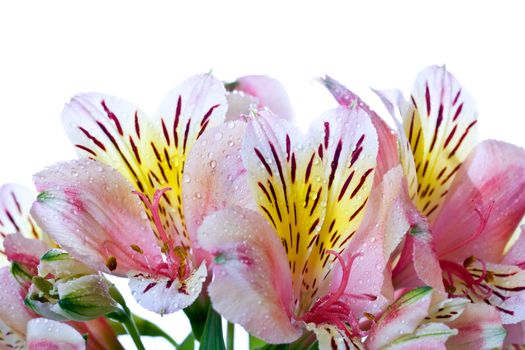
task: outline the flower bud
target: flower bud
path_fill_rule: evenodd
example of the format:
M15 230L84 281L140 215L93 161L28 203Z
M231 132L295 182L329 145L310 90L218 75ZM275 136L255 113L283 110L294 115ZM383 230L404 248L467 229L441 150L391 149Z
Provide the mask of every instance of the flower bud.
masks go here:
M97 318L111 312L119 310L118 304L110 294L111 283L96 271L76 260L63 250L53 249L43 255L38 266L39 275L32 278L32 285L25 299L25 304L35 312L49 319L60 321L70 320L79 321L85 321Z
M111 296L109 290L111 283L100 275L87 275L62 283L58 283L57 287L59 298L57 306L60 310L59 312L70 319L80 321L85 321L97 318L111 312L119 310L118 305Z

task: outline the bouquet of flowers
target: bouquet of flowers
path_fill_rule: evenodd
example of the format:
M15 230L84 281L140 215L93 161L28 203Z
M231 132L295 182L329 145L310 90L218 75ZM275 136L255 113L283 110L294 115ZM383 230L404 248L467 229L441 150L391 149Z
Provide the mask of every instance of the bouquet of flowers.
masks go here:
M208 349L233 349L233 324L241 325L250 335L250 349L525 349L525 236L519 226L525 212L525 151L517 146L495 140L477 141L477 112L473 98L445 67L431 66L419 73L408 99L398 90L374 90L391 115L383 119L349 89L328 76L318 80L335 99L333 108L316 119L305 134L294 123L294 113L286 92L279 82L266 76L247 76L226 84L209 74L193 76L168 93L154 119L123 99L98 93L78 94L65 106L61 121L80 159L54 164L33 176L38 195L17 184L4 184L0 189L0 228L5 266L0 269L0 349L123 349L116 336L128 332L138 349L144 349L140 335L165 337L176 349ZM154 324L133 315L118 289L107 278L108 274L128 278L133 297L145 308L162 315L184 310L193 330L180 345ZM229 322L224 341L222 317Z

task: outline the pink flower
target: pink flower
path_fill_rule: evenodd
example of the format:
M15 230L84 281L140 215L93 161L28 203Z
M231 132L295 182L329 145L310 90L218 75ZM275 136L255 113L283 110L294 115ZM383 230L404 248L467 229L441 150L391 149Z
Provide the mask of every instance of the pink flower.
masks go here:
M426 216L432 233L436 257L442 270L444 288L448 295L467 297L473 301L494 305L501 313L503 323L515 323L525 319L525 309L522 301L525 297L525 273L520 267L504 264L505 248L515 229L525 213L525 193L521 190L525 184L525 151L518 147L498 141L485 141L476 145L477 112L472 97L444 67L429 67L418 76L409 102L404 101L399 92L380 93L390 111L395 114L394 105L398 108L403 124L399 131L403 142L402 151L411 197L420 212ZM398 274L403 275L404 263L397 266Z
M400 201L402 172L400 168L390 170L377 191L372 191L377 150L377 134L366 110L362 108L341 108L328 112L312 125L308 134L304 135L293 125L264 111L249 118L242 154L257 207L249 209L233 206L210 214L199 229L199 243L214 256L213 279L208 289L214 308L229 320L240 324L252 334L271 343L288 343L297 339L305 329L313 330L320 339L328 338L342 348L358 341L363 334L361 327L365 314L381 312L389 300L383 295L384 277L382 272L392 252L410 226L404 219L404 213L396 209ZM373 221L372 216L378 217L379 222Z
M140 110L124 100L101 94L83 94L75 96L65 107L62 118L66 131L83 159L56 165L36 175L33 180L41 193L31 212L39 223L56 241L76 258L99 271L130 277L129 284L134 296L142 306L161 314L174 312L191 304L199 294L207 274L206 263L207 255L196 243L196 231L206 212L237 204L247 205L251 199L247 190L231 193L230 186L234 183L243 188L246 176L237 155L245 126L242 120L232 120L224 123L228 108L225 89L222 83L209 74L193 76L171 91L163 101L155 119L151 120ZM202 177L203 167L211 170L213 177ZM249 93L258 96L260 90L253 88ZM248 113L248 107L244 105L242 113Z
M401 161L407 179L408 191L413 201L402 203L407 209L412 226L411 233L404 240L404 249L394 271L394 287L399 288L411 288L423 285L432 285L442 300L446 296L443 280L447 285L450 297L464 297L472 301L480 301L501 307L507 301L511 310L502 310L501 320L506 321L505 311L522 313L514 304L521 300L522 273L518 267L489 265L475 258L464 259L479 251L477 247L466 251L460 249L475 243L484 244L479 238L485 228L486 222L479 212L481 207L488 204L492 209L492 202L500 202L506 213L497 212L485 237L496 234L482 251L489 255L499 251L501 255L515 226L523 215L523 196L517 192L524 180L523 161L515 161L523 158L523 151L513 146L493 141L480 144L460 170L459 166L466 156L462 144L469 136L472 126L467 126L462 132L460 124L450 123L446 116L458 123L463 123L462 112L472 111L472 103L458 96L469 96L463 89L461 94L456 93L448 103L466 106L454 110L445 101L451 94L448 87L439 93L428 87L429 83L424 83L424 103L433 104L432 96L442 96L443 100L437 109L436 123L452 130L445 139L436 136L435 141L413 125L418 125L419 112L410 109L407 103L402 104L400 94L389 92L379 93L389 110L394 113L391 101L397 101L402 111L412 120L412 129L405 125L408 134L413 136L412 147L417 143L420 150L425 145L431 149L434 142L433 158L420 160L424 153L411 153L411 146L400 124L400 159L396 160L397 149L384 142L383 162L388 169ZM499 341L501 332L485 332L480 329L477 335L460 329L460 335L451 338L446 346L467 341L473 344L477 341L492 344ZM362 103L354 94L332 79L326 78L323 82L338 101L342 104ZM436 171L436 166L429 161L436 160L442 162L450 162L451 175L441 166L436 176L443 180L424 187L418 184L418 176ZM449 225L436 233L436 227L431 226L436 237L432 239L426 219L409 208L417 207L419 202L418 209L428 215L431 225L435 222L436 214L439 222ZM510 194L497 189L498 177L516 181L516 186L509 189ZM449 74L430 80L447 84L458 85ZM466 266L440 258L452 252L460 253L459 262ZM448 206L444 204L440 213L442 201L433 196L436 191L444 193L445 203L458 203ZM486 320L489 328L499 329L499 317ZM454 142L450 158L442 148L438 153L439 147L444 148L443 142L448 145ZM454 282L463 287L459 293L454 293ZM412 99L416 105L421 92L416 91ZM429 68L431 72L443 73L442 68ZM493 165L490 169L483 165L487 159ZM447 186L457 174L457 178L451 188ZM415 158L420 166L413 166ZM456 237L461 241L451 244ZM423 198L416 201L419 192ZM465 320L461 318L455 323L459 324ZM467 235L469 227L474 231ZM476 345L470 345L474 348L483 348ZM461 136L453 137L457 131ZM510 200L513 206L508 210ZM468 125L476 125L472 120ZM487 301L479 296L487 296ZM442 215L449 209L448 215ZM462 219L456 219L458 213ZM473 222L476 217L480 222ZM503 254L496 261L501 261ZM443 236L449 238L445 242ZM440 266L444 268L443 275ZM488 292L494 290L494 294Z
M40 319L25 306L24 302L30 283L15 280L8 267L4 266L0 270L0 283L3 287L0 291L0 344L11 348L48 349L36 346L36 344L44 344L62 349L72 345L71 349L122 349L112 328L104 318L100 318L87 322L71 322L67 325L48 320ZM52 243L36 224L29 214L34 198L29 190L19 185L13 184L8 184L0 187L0 234L3 239L4 247L3 253L13 265L12 270L16 274L14 266L20 266L24 273L28 272L35 276L40 256L52 247ZM87 342L79 334L89 334ZM53 331L47 331L49 325Z

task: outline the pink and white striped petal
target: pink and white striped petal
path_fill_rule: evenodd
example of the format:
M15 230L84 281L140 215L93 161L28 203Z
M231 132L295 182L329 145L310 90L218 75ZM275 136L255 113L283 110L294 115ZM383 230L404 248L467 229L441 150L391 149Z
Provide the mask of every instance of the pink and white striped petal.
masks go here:
M429 287L421 287L413 290L403 295L391 305L383 315L379 319L375 325L370 331L366 340L366 345L368 349L379 349L392 343L399 337L412 334L423 321L428 314L432 299L432 289Z
M0 291L0 347L19 349L23 349L25 344L24 340L26 333L26 324L35 316L24 306L24 300L25 294L18 282L13 277L8 267L2 267L0 270L0 284L2 287Z
M525 151L517 146L497 141L484 141L478 145L461 167L443 205L443 209L436 219L432 229L437 252L440 258L444 258L462 263L464 259L473 254L476 258L496 263L502 261L507 243L525 213Z
M161 315L173 313L182 309L192 304L199 295L207 275L206 263L202 263L199 268L183 281L176 279L161 279L153 277L151 278L141 274L130 274L129 286L132 292L132 294L140 305L149 310L157 313Z
M49 245L40 240L25 237L18 233L8 235L3 242L7 258L11 262L16 262L21 263L30 268L35 268L38 266L40 257L50 249Z
M256 212L238 207L217 211L207 217L199 230L199 241L203 248L209 251L214 257L212 268L214 276L208 290L214 308L231 322L238 323L253 335L270 343L288 343L294 341L301 335L302 331L299 327L292 324L292 285L291 274L284 249L276 233L261 215Z
M288 120L293 120L294 116L294 112L288 95L282 84L277 80L264 75L251 75L238 78L236 81L227 85L231 91L228 97L229 107L227 114L227 118L231 120L236 119L241 115L248 115L251 106L261 109L265 107L281 118Z
M467 304L460 318L448 323L449 327L457 329L458 333L456 336L450 338L446 343L447 349L456 350L488 350L502 347L506 333L501 323L499 312L491 306L477 303L479 304Z
M140 201L132 192L133 188L117 171L102 163L88 159L82 159L57 164L35 175L34 180L37 189L41 192L31 211L40 226L74 257L98 271L108 272L121 276L127 276L129 271L151 273L162 261L161 253L148 219Z
M67 324L42 318L37 318L28 322L27 327L27 350L86 350L86 342L80 333L79 333L71 326Z

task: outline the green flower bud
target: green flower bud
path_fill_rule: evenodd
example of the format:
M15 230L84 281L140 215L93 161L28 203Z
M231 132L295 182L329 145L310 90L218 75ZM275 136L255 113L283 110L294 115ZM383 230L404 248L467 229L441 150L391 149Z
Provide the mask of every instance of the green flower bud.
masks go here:
M120 310L118 305L111 296L109 290L111 283L101 275L88 275L62 282L56 285L58 292L58 302L55 308L57 312L72 320L81 321L85 321L97 318L111 312L115 312Z
M25 304L35 312L49 319L60 321L68 320L85 321L97 318L120 310L118 303L114 300L109 291L112 284L104 277L96 271L73 258L65 251L58 249L53 249L42 255L38 269L39 274L31 279L32 285L25 299Z

